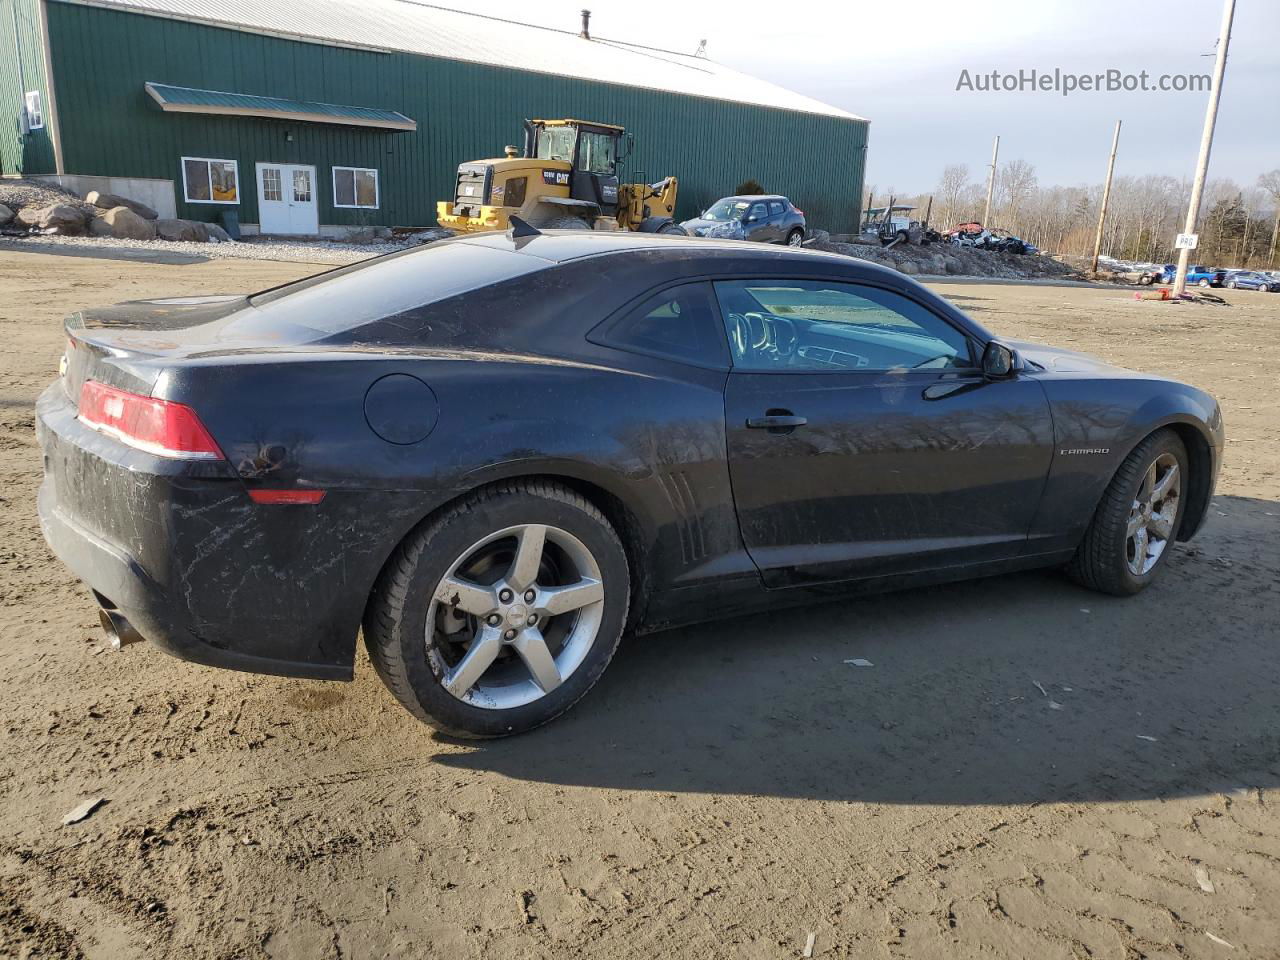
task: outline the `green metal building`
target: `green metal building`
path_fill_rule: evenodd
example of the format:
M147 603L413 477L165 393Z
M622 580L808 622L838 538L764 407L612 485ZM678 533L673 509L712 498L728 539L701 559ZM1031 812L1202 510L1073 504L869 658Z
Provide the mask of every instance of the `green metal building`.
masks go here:
M867 120L695 56L397 0L0 0L0 97L6 129L0 148L0 176L47 176L74 191L107 190L148 203L164 215L211 221L232 210L248 231L289 234L339 233L352 226L433 226L436 201L451 197L459 162L502 155L503 145L519 143L525 117L578 117L624 125L637 141L626 170L655 180L671 173L680 178L680 219L690 216L749 177L794 199L815 226L842 233L857 229L867 139Z

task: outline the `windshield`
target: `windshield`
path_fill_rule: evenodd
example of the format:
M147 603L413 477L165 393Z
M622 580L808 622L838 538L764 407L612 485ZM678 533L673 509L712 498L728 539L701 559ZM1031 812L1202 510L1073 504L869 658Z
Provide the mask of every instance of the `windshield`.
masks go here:
M537 132L535 152L535 158L542 159L568 161L572 162L577 132L576 128L571 126L540 127Z
M729 221L742 219L750 205L747 201L736 199L721 199L702 214L704 219L716 221Z

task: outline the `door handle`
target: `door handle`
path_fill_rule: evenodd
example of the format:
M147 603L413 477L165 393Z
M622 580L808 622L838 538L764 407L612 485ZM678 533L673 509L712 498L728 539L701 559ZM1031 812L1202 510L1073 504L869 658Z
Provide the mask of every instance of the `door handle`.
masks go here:
M765 416L749 418L746 421L746 426L753 429L788 430L807 424L807 418L787 413L780 412L774 413L772 412Z

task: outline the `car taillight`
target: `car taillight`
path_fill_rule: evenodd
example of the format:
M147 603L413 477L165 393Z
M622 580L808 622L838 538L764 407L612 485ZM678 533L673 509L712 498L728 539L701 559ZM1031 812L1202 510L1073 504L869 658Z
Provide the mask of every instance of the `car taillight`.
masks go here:
M803 210L793 205L794 212L802 216L805 215Z
M92 380L86 380L81 390L78 419L88 426L112 436L129 445L159 456L181 459L223 459L224 455L193 409L183 404L136 394Z

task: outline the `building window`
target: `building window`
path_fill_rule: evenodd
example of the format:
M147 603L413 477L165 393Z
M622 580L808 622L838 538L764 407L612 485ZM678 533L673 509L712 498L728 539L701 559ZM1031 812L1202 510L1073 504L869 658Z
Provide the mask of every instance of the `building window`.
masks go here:
M235 160L188 157L182 157L184 194L187 203L201 203L238 204L238 166Z
M295 168L292 173L294 202L310 203L312 199L312 169Z
M40 91L30 91L25 93L25 104L28 130L44 129L44 124Z
M380 204L378 174L377 169L345 167L333 167L333 184L334 206L338 208L378 208Z
M283 200L281 177L281 172L279 168L262 168L262 177L263 199L267 201L279 202Z

